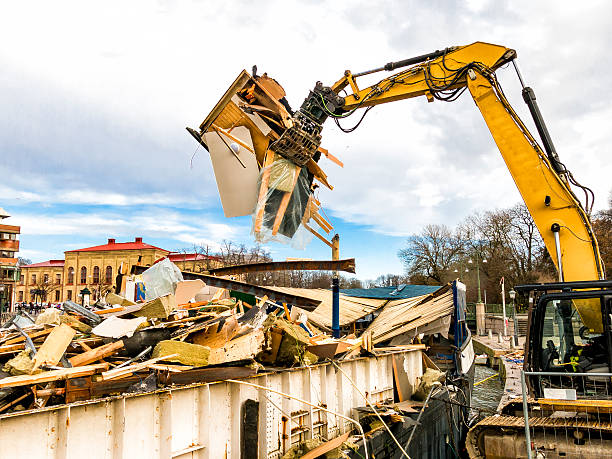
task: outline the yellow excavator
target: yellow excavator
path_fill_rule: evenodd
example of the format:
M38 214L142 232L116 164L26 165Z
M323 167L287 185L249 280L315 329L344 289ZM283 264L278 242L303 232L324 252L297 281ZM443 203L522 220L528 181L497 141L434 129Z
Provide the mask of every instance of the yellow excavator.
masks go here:
M558 282L515 287L530 298L524 366L529 397L526 405L519 399L506 405L499 415L482 419L467 433L466 448L471 457L585 457L590 454L612 452L612 409L610 376L612 360L612 340L610 320L612 309L612 282L604 280L604 270L597 242L589 218L593 197L591 190L579 184L559 158L538 107L534 91L525 85L516 64L516 51L502 46L478 42L469 45L453 47L397 62L391 62L379 68L358 73L347 70L335 84L326 87L319 81L292 118L290 125L270 147L273 151L300 164L315 156L320 146L322 125L330 117L341 127L340 120L363 108L363 116L374 106L423 95L430 101L453 101L467 89L481 113L554 262L558 272ZM494 72L506 64L514 65L523 89L522 95L534 120L542 146L530 132L507 100ZM372 85L360 89L358 78L378 72L394 72ZM585 206L575 194L573 187L585 193Z
M331 158L320 145L324 121L331 117L344 132L355 130L369 110L378 105L424 95L428 100L452 102L467 90L480 111L557 268L558 282L514 287L529 298L528 322L522 381L528 398L517 398L505 404L498 415L484 418L468 431L465 447L471 457L505 458L526 457L583 457L612 452L612 331L612 281L605 280L603 263L589 217L594 197L592 191L579 183L560 160L538 107L534 91L525 85L516 64L516 51L502 46L478 42L465 46L452 47L356 73L348 71L330 87L317 82L297 111L293 112L285 99L283 88L265 74L260 76L243 71L201 125L199 131L186 128L204 147L215 153L217 181L222 182L225 168L231 172L232 179L229 193L221 196L226 215L247 215L255 205L253 232L260 235L268 225L272 235L280 232L291 238L300 224L313 233L307 222L313 215L322 228L331 229L317 214L312 195L313 178L331 188L317 162L322 153ZM533 118L540 141L531 133L507 100L496 76L496 70L507 65L514 65L522 87L522 96ZM268 194L267 187L272 174L270 164L278 154L291 173ZM388 71L390 75L367 87L359 88L359 77ZM341 123L343 119L361 111L362 117L352 129L344 129ZM296 221L286 222L292 204L301 211L292 211ZM254 154L254 158L239 155L243 148ZM296 183L303 183L304 193L295 193ZM250 193L254 196L243 208L239 206ZM584 206L574 191L584 192ZM251 135L240 137L245 127ZM262 170L258 189L257 170ZM299 207L302 198L306 205Z

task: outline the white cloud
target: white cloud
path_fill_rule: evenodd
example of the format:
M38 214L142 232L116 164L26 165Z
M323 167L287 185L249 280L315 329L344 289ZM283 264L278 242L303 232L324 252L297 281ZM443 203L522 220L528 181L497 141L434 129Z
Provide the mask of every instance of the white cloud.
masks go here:
M612 169L606 149L611 142L612 110L607 102L606 79L612 59L608 56L611 4L601 1L576 4L552 2L508 1L369 2L362 4L275 1L269 2L129 2L99 6L84 1L5 4L0 32L0 63L6 71L0 89L10 99L0 135L0 147L7 152L0 169L8 179L0 187L7 211L12 199L19 203L79 204L112 206L115 210L49 217L23 214L22 229L37 234L133 234L140 229L190 244L234 237L248 238L248 229L230 220L207 222L205 218L165 210L159 215L134 214L132 205L220 208L207 152L199 151L192 171L187 164L196 146L183 129L185 125L197 126L241 70L255 64L282 83L293 106L297 108L318 79L330 85L348 68L360 71L448 46L481 40L516 48L524 78L534 88L560 155L577 178L595 190L599 207L606 203ZM345 162L344 170L322 159L321 164L335 188L333 192L321 191L323 205L336 216L388 235L404 236L431 222L454 224L476 209L510 206L521 199L469 94L454 103L428 103L422 98L376 107L353 134L343 134L329 121L324 128L323 145ZM520 89L511 67L497 72L511 101L529 126L533 126L520 96Z

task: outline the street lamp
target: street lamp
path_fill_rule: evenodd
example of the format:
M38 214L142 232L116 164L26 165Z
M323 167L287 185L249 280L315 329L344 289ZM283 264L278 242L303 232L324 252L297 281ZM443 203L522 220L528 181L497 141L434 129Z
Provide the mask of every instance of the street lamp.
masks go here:
M86 287L80 291L80 293L82 300L82 306L89 306L91 291Z
M516 292L513 288L508 292L512 302L513 307L514 329L514 335L515 345L518 346L518 325L516 308L515 304Z
M480 263L479 256L478 252L475 253L476 257L477 277L478 300L478 303L482 303L481 292L481 287L479 271L479 267ZM482 262L483 263L487 263L487 259L483 257ZM472 259L469 259L467 263L472 264L473 263Z

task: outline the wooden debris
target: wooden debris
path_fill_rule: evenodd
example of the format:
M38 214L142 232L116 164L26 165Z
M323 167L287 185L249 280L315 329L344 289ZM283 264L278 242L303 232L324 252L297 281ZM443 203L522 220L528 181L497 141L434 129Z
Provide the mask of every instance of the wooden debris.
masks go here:
M167 359L172 359L178 356L174 353L173 355L169 355L155 358L136 364L128 366L107 371L102 374L102 380L106 381L108 380L120 378L126 376L143 369L150 365L162 360Z
M194 333L191 339L194 344L198 344L203 346L207 346L212 349L221 347L234 337L238 331L238 323L235 316L231 316L225 320L222 320L217 323L213 323L204 330Z
M34 364L31 372L35 372L39 368L44 365L51 365L53 366L58 364L76 333L74 329L65 324L63 324L57 327L49 334L33 359Z
M75 356L69 359L70 364L74 367L86 365L96 361L112 355L124 347L124 342L120 340L118 341L101 346L94 349L91 349L81 354Z
M208 365L226 363L253 359L263 351L265 342L264 332L261 330L255 330L251 332L227 342L223 347L215 348L210 350L210 354L208 358Z
M94 364L94 365L72 368L68 368L60 370L53 370L47 371L34 375L23 375L7 377L0 380L0 388L21 386L44 383L51 381L57 381L91 375L108 368L108 364Z
M303 459L314 459L323 455L342 445L343 443L347 441L350 435L350 431L346 433L326 442L325 442L300 457Z

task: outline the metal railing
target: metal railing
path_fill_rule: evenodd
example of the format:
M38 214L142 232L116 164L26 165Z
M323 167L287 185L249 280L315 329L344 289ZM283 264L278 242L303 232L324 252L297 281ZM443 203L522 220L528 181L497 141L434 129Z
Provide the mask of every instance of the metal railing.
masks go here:
M612 373L602 372L575 373L569 372L543 372L521 371L521 381L526 450L528 458L538 457L586 457L593 455L612 458ZM532 386L537 385L536 389L541 396L529 398L527 394L527 376Z

